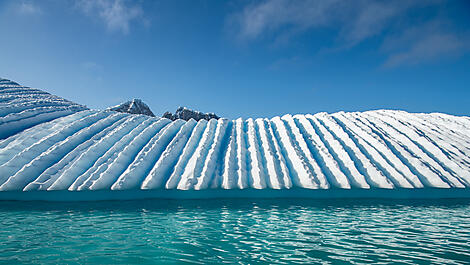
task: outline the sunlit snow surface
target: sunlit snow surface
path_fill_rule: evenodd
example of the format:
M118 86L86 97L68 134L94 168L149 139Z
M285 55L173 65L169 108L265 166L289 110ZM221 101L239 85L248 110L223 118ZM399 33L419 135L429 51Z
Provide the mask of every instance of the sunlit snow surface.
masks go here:
M333 192L347 190L382 190L386 193L392 189L409 191L414 188L470 188L470 118L436 113L428 114L412 114L402 111L383 110L362 112L306 115L286 115L269 119L183 121L106 111L89 110L82 106L38 90L24 87L5 79L0 79L0 164L0 196L17 191L85 191L150 190L161 191L204 190L212 193L216 190L250 190L251 194L256 190L327 190ZM21 192L7 198L17 198Z

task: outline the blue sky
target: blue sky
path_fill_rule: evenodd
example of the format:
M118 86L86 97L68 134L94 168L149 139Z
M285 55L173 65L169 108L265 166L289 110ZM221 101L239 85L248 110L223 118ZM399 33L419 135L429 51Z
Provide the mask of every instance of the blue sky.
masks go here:
M0 77L11 79L25 85L39 88L93 108L102 109L133 98L142 98L157 115L185 106L229 118L268 117L286 114L346 111L359 111L382 108L407 110L413 112L442 112L460 115L470 115L470 1L383 1L361 0L353 1L331 0L200 1L50 0L38 1L0 0Z

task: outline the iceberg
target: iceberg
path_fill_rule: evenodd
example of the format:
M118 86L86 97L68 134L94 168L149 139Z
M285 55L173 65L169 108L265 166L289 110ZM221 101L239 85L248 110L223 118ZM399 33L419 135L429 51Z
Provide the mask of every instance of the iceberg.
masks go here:
M439 113L412 113L396 110L379 110L360 112L347 112L287 115L281 117L231 120L221 118L184 120L125 113L108 110L93 110L37 89L25 87L6 79L0 79L0 200L86 200L161 198L272 197L346 198L409 198L470 197L470 118Z

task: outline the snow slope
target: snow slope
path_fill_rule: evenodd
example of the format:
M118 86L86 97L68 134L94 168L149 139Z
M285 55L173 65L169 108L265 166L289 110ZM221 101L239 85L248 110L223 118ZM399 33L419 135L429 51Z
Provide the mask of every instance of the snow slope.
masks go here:
M25 129L57 118L66 116L79 111L85 110L85 107L40 90L23 86L9 80L0 78L0 139L6 138Z
M0 152L0 199L73 199L153 197L258 196L309 196L332 197L391 196L395 190L399 194L430 196L470 197L470 118L437 113L427 114L414 114L401 111L383 110L360 112L306 115L286 115L269 119L228 120L220 119L186 121L107 111L89 110L82 106L38 90L21 86L5 79L0 79Z

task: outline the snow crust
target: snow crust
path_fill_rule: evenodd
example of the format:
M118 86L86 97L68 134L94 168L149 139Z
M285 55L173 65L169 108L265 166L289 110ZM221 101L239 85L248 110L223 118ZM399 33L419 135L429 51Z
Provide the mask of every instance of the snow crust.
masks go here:
M108 111L88 110L82 106L38 90L24 87L5 79L0 79L0 151L0 198L16 199L39 198L42 191L51 200L50 194L77 194L77 198L83 199L86 193L89 199L97 198L136 197L179 197L177 190L189 197L255 196L257 190L260 196L320 196L366 196L396 193L398 197L414 190L430 190L418 193L424 196L440 195L451 198L451 190L463 190L454 194L458 197L467 196L470 185L470 118L437 113L425 114L413 114L402 111L384 110L357 112L320 113L313 115L287 115L270 119L229 120L225 119L176 120ZM60 195L70 199L75 195ZM448 193L434 192L447 189Z

